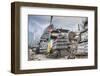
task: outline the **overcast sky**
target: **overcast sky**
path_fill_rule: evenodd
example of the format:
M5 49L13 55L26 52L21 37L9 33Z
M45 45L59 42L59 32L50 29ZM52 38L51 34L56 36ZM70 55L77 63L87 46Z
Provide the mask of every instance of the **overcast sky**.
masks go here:
M33 42L31 41L35 42L34 41L36 42L39 41L40 38L43 33L44 29L49 26L50 22L50 20L51 16L41 16L29 15L28 18L28 25L29 39L28 37L29 41L29 44ZM67 17L69 16L64 17L60 16L62 17L58 16L60 17L56 16L53 16L52 24L53 24L55 28L60 28L69 30L73 31L77 31L78 29L78 24L82 24L82 21L86 20L86 17Z

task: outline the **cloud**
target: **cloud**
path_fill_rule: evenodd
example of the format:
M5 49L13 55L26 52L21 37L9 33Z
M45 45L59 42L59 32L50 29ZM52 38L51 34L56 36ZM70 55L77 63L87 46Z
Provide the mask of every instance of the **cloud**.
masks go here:
M33 34L30 34L33 36L29 36L29 40L30 39L29 42L34 41L32 42L37 43L40 39L41 35L42 35L44 30L49 24L49 18L48 18L44 16L28 16L28 32ZM30 37L31 37L32 38L30 38Z
M77 25L82 23L82 19L84 18L80 17L54 17L53 19L53 23L55 26L56 27L61 28L70 29L70 30L74 29L78 27L79 26Z

